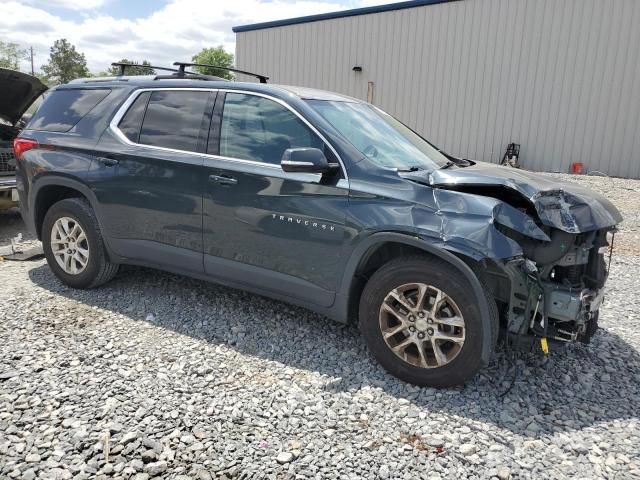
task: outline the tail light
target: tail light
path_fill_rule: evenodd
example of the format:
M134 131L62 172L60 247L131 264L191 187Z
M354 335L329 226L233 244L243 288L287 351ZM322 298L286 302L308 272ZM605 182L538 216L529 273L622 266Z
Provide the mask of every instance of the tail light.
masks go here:
M14 153L17 160L24 160L23 154L27 151L38 147L38 142L34 140L25 138L15 138L13 143Z

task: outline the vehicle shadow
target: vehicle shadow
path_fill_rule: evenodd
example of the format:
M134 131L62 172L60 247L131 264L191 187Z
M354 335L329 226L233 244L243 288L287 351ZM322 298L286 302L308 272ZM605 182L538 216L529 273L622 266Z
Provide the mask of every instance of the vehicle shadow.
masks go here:
M640 355L637 350L617 335L601 328L590 345L572 345L546 358L536 354L517 354L514 362L511 352L499 352L489 366L463 387L447 390L415 387L398 380L384 372L370 357L356 326L337 324L306 310L230 288L145 268L125 267L112 282L97 289L86 291L70 289L58 282L46 264L30 270L29 275L34 283L51 292L74 300L214 344L225 344L242 353L319 373L327 377L326 389L333 391L355 391L368 387L378 388L393 397L406 399L419 410L437 411L478 421L491 423L516 433L530 436L551 435L556 432L579 430L599 423L640 416L640 406L627 399L639 396ZM513 387L509 388L515 370L517 374ZM509 443L496 437L497 442Z

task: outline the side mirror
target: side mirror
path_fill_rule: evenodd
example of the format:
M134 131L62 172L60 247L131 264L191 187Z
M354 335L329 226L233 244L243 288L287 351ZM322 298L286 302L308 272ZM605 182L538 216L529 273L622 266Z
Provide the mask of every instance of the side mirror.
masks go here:
M331 168L324 154L320 149L314 148L290 148L284 151L281 161L281 168L286 172L318 173L323 174L329 172Z

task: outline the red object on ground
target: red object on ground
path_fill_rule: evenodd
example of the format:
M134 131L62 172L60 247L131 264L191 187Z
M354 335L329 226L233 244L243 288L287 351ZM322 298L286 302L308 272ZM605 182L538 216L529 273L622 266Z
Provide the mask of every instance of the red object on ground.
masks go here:
M584 167L583 163L577 162L575 162L571 164L571 173L574 174L582 174L583 172L583 167Z

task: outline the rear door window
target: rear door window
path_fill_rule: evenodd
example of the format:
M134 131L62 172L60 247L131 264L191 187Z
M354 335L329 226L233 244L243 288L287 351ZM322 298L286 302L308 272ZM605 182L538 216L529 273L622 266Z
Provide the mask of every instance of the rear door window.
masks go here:
M49 131L54 132L67 132L72 128L112 91L109 89L63 89L50 92L46 97L44 102L36 112L27 127L28 129Z
M139 144L196 152L198 148L198 141L202 128L203 120L209 97L212 93L205 91L171 90L173 91L152 91L139 135Z

